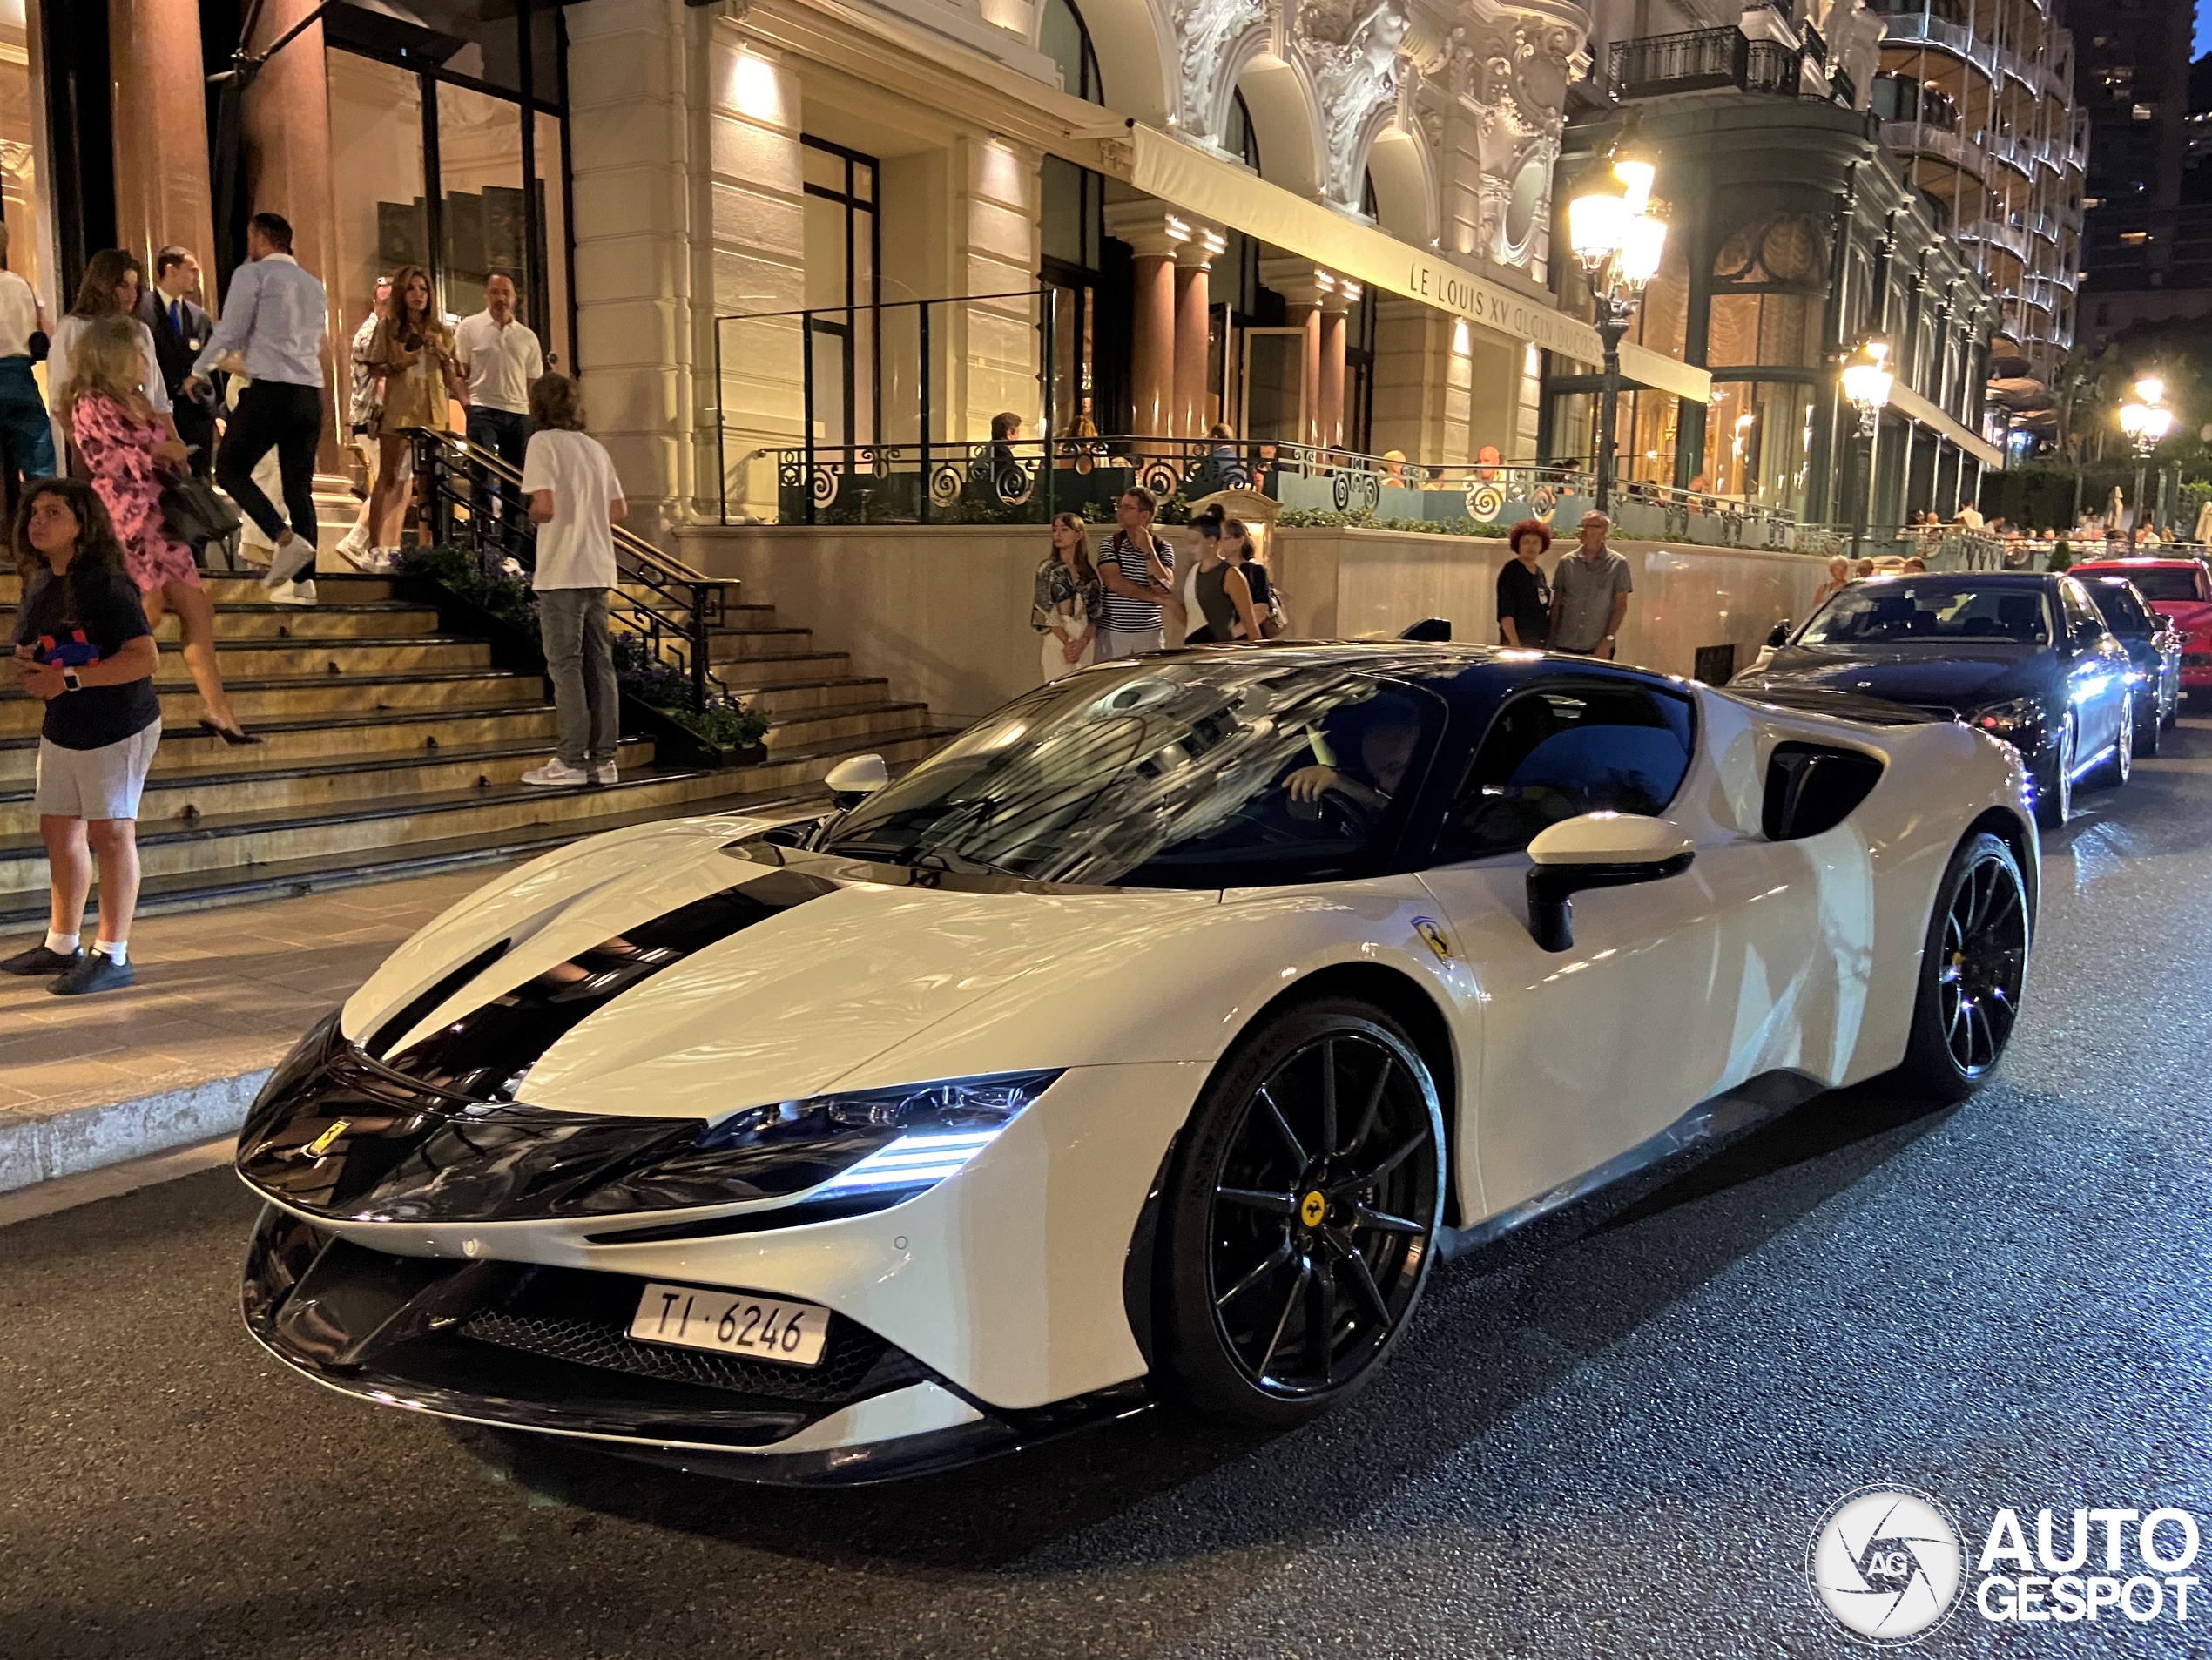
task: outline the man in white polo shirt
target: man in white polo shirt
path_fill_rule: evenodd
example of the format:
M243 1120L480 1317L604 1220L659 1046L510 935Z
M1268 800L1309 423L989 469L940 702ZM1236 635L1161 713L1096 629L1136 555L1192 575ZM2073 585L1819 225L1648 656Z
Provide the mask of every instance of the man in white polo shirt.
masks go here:
M545 373L542 346L532 330L515 316L516 290L509 276L495 273L484 282L485 310L462 319L455 331L458 364L469 382L466 434L472 449L493 453L518 472L524 463L530 433L529 388ZM496 482L488 469L478 470L472 495L472 518L480 548L496 549L503 539L490 537ZM502 509L511 515L521 508L513 486L496 489Z

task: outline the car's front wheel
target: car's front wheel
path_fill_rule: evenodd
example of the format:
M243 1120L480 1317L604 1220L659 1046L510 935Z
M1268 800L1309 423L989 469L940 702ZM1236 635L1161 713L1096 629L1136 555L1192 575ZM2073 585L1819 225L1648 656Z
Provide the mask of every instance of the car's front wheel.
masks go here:
M2025 881L2010 847L1994 835L1981 832L1966 839L1955 852L1939 888L1925 940L1908 1048L1897 1077L1909 1089L1943 1100L1959 1101L1980 1087L1999 1063L2019 1014L2027 970L2031 930Z
M1179 1400L1210 1415L1260 1427L1285 1427L1312 1417L1365 1385L1408 1325L1434 1255L1446 1191L1444 1124L1437 1085L1416 1047L1386 1011L1359 1001L1330 998L1292 1007L1241 1043L1210 1083L1185 1130L1163 1212L1158 1303L1161 1376Z
M2062 719L2060 731L2047 775L2036 780L2035 814L2039 826L2046 830L2061 827L2070 820L2073 794L2073 772L2075 765L2077 727L2071 710Z

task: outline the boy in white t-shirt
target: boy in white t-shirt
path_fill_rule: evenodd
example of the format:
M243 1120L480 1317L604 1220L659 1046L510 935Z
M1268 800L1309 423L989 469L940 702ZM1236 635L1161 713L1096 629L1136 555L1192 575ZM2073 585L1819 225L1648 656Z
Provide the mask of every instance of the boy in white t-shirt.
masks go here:
M626 517L626 503L609 452L584 432L580 395L573 380L552 372L534 381L529 395L533 428L523 468L522 489L538 531L533 585L538 596L543 644L555 691L558 740L556 759L521 776L523 784L544 786L616 784L620 706L608 626L608 591L619 580L610 527Z

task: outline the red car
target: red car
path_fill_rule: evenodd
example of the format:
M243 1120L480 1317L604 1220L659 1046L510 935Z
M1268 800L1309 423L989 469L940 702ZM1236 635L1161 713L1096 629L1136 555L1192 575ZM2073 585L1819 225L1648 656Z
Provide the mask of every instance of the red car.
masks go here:
M2111 576L2128 577L2154 611L2168 618L2184 638L2181 681L2186 693L2212 690L2212 578L2202 563L2193 558L2125 557L2078 563L2069 569L2077 577Z

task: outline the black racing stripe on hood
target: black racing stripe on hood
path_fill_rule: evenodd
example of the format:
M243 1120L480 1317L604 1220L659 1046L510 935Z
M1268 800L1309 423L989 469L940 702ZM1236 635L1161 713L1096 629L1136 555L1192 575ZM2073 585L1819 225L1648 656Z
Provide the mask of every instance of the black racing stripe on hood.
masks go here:
M424 1084L489 1103L511 1101L523 1075L556 1041L618 995L691 955L816 898L838 891L839 883L787 869L771 873L696 900L609 938L485 1002L383 1062L388 1068Z
M509 948L512 941L503 939L475 955L434 982L382 1023L361 1045L363 1051L373 1058L381 1059L399 1039L502 956Z

